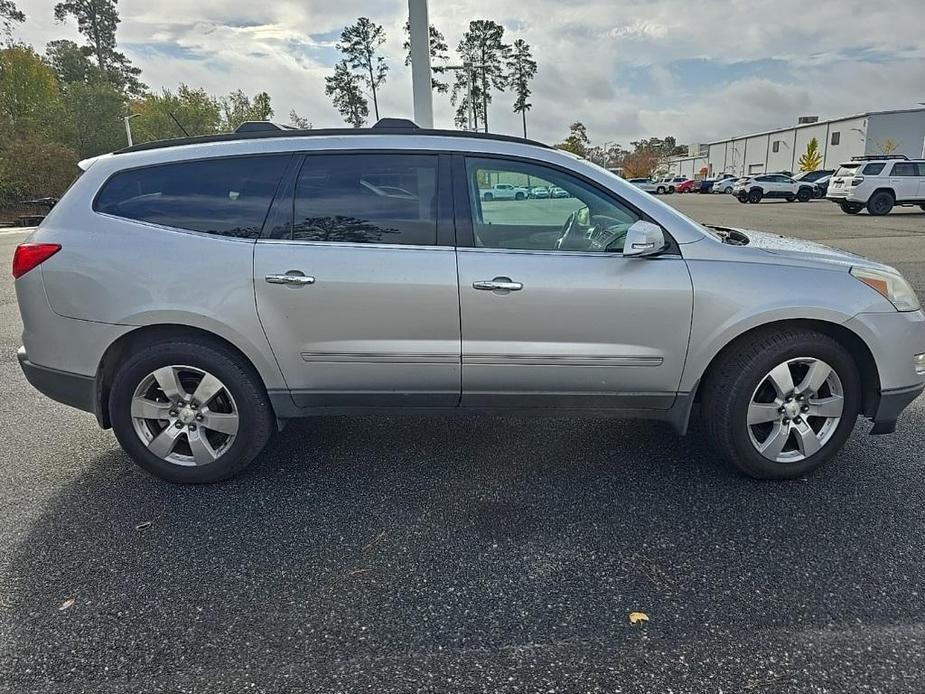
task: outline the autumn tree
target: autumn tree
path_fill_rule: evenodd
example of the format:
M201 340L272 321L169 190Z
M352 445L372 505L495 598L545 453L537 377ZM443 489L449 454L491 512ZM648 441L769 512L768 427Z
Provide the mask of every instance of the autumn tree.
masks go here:
M431 60L431 67L432 75L431 82L433 90L439 93L446 93L449 89L449 84L438 79L434 75L443 75L446 71L446 64L449 60L448 45L443 34L433 25L429 25L429 48ZM405 38L403 44L403 48L406 52L404 65L409 66L411 61L410 22L406 20L404 27Z
M360 128L364 125L369 114L368 102L361 89L361 78L350 71L350 66L346 60L342 60L336 65L334 75L325 78L325 92L332 100L335 107L347 123L356 128Z
M361 72L363 80L371 92L373 100L375 119L379 120L378 97L378 89L385 82L388 68L380 49L385 40L385 34L382 26L376 24L366 17L360 17L355 24L345 28L336 47L345 55L347 64L352 68Z
M814 137L808 142L806 151L799 158L798 163L801 171L815 171L822 165L822 155L819 149L818 139Z
M475 79L470 89L471 70L459 70L453 88L453 102L466 101L470 94L477 103L475 124L477 129L479 115L486 133L489 127L488 118L488 105L492 99L492 90L503 91L507 84L507 77L505 69L510 48L504 41L504 27L491 20L472 20L458 45L457 51L465 65L478 66L474 71ZM460 114L457 109L457 122ZM460 99L465 90L466 95Z
M516 97L513 108L514 113L520 113L522 117L523 137L527 138L526 112L532 108L532 104L528 100L531 94L530 83L537 71L537 63L533 60L530 47L523 39L516 39L513 44L507 63L508 75L507 80Z

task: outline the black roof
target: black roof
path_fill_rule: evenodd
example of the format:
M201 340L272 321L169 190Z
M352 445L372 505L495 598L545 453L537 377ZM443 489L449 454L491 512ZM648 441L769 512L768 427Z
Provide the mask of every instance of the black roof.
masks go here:
M520 137L491 133L436 129L421 129L410 120L390 118L384 118L370 128L295 129L267 123L267 129L257 129L252 125L240 128L237 132L212 135L176 138L147 142L117 150L115 154L152 150L178 146L207 143L279 138L355 135L399 135L432 136L470 138L519 143L548 148L546 144Z

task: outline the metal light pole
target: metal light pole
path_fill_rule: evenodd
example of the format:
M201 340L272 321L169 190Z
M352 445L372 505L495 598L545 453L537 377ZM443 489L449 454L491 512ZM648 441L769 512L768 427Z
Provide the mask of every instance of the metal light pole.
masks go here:
M139 116L142 114L134 113L136 114L131 114L123 118L124 122L128 145L129 147L133 146L133 141L130 124L131 119Z
M414 118L420 128L433 129L433 113L432 84L430 56L428 7L427 0L408 0L410 36L412 79Z

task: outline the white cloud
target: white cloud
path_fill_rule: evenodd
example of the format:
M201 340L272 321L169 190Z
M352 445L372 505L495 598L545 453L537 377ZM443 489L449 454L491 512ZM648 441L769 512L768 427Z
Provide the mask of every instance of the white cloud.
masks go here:
M535 0L528 4L506 0L430 0L431 20L455 47L471 18L496 19L532 45L539 67L528 122L530 136L552 141L563 138L571 121L583 120L595 140L627 143L640 137L673 134L681 141L699 141L789 124L802 114L829 116L884 108L909 107L925 99L925 42L921 41L921 0L893 0L872 10L868 0L748 2L741 0L714 3L683 0ZM243 0L162 0L157 3L121 0L119 40L152 88L170 87L184 81L220 95L236 88L270 92L278 117L284 119L292 107L320 126L342 125L322 88L337 56L333 46L342 27L362 14L385 26L388 36L385 51L392 69L380 97L380 109L384 115L411 116L410 74L403 64L401 28L408 8L405 0L276 1L261 4ZM53 21L51 5L41 0L18 0L29 19L16 35L41 47L52 38L77 37L73 22L61 26ZM518 134L521 120L510 111L512 95L496 92L489 114L493 130ZM451 128L453 111L446 96L435 95L437 125ZM724 66L774 59L773 68L723 71ZM704 60L701 74L682 61Z

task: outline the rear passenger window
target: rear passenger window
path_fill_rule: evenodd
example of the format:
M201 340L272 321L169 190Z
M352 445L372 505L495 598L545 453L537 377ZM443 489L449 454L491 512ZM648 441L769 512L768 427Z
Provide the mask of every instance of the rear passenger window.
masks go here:
M863 174L868 175L874 176L879 174L883 171L885 164L883 163L873 163L865 166L862 172Z
M892 175L897 177L902 176L919 176L916 164L911 162L898 162L894 164Z
M435 245L437 226L437 157L431 155L369 154L306 155L296 186L292 238L299 241Z
M94 210L111 215L183 229L233 237L250 238L258 237L288 159L288 155L227 158L181 162L136 169L116 174L106 183L94 202Z

